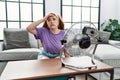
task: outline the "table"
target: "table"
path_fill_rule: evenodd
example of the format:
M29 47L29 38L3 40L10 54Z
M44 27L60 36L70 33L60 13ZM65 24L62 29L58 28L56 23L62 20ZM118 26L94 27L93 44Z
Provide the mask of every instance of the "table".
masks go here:
M54 59L48 59L36 60L32 60L18 61L14 61L8 62L8 63L5 68L2 74L1 73L1 77L0 80L5 80L12 79L21 80L38 79L38 78L40 79L52 77L62 76L71 75L89 74L90 73L105 72L111 73L110 74L110 80L113 80L114 74L114 69L113 67L103 63L97 60L95 60L95 64L97 65L97 68L91 69L73 69L65 67L62 67L61 64L62 64L60 58L56 58ZM76 57L74 57L70 57L69 59L72 59ZM68 58L64 58L66 59L68 60ZM79 61L78 62L79 64Z

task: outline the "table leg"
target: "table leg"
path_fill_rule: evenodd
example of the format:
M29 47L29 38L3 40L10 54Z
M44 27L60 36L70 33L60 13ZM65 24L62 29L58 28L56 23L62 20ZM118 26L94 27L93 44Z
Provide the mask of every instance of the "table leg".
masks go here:
M87 80L88 76L88 74L85 74L85 80Z
M110 80L114 80L114 69L113 69L109 71L110 75Z

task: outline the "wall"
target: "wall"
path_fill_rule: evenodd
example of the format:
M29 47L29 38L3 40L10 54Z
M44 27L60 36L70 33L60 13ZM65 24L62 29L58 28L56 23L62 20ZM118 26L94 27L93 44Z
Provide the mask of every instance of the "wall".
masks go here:
M116 2L117 6L116 4L116 9L117 17L120 23L120 0L117 0Z
M50 12L54 12L60 15L61 11L61 7L60 9L61 5L61 0L45 0L45 6L46 4L45 9L45 13L48 14Z
M111 19L109 18L113 19L116 19L120 20L120 9L119 11L120 7L119 9L120 1L120 0L101 0L101 11L100 15L101 13L100 17L100 21L101 23L105 21L106 20Z

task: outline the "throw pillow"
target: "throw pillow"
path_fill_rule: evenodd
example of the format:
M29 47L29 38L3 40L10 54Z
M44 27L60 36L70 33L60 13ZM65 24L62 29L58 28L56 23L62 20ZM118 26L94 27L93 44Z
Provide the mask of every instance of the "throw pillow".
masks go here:
M4 28L4 45L5 49L9 49L22 48L30 48L29 37L28 38L28 33L25 29L11 28Z
M101 31L99 31L99 37L98 35L99 38L97 39L100 39L100 43L107 44L109 43L109 39L111 34L111 32Z

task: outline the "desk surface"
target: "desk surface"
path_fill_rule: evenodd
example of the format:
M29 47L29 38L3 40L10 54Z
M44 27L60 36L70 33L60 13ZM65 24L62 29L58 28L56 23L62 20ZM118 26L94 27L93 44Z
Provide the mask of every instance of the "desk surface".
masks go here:
M28 79L43 78L53 77L57 76L61 76L73 74L73 75L87 73L98 72L105 71L113 69L113 67L103 63L99 61L95 60L95 64L97 65L97 68L89 70L90 69L75 69L77 70L73 69L64 67L61 66L61 60L58 58L54 59L50 59L36 60L32 60L20 61L16 61L8 62L8 63L5 68L2 74L0 79L4 80L9 79L17 79L21 80ZM73 59L72 57L68 59Z

